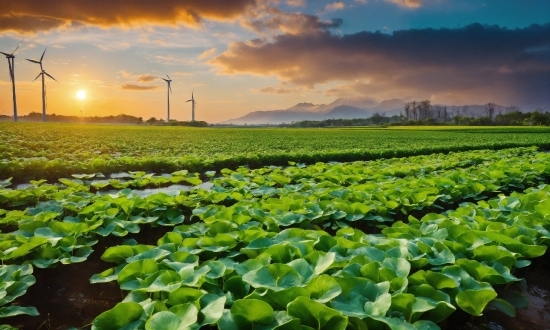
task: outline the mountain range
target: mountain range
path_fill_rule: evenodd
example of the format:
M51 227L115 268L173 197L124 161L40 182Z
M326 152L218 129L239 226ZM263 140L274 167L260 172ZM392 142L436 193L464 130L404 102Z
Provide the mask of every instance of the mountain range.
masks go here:
M273 124L289 123L293 121L337 119L367 118L378 112L390 116L401 113L406 102L398 99L389 100L381 102L375 106L361 106L357 101L340 98L329 104L298 103L294 106L287 109L250 112L244 116L222 122L221 124L230 124L241 125L246 124L250 125Z
M376 113L382 114L388 116L398 115L402 113L406 102L400 99L396 99L386 100L379 103L375 103L371 100L351 99L340 98L329 104L298 103L294 106L287 109L275 110L257 111L251 112L241 117L222 122L219 124L248 125L277 124L308 120L312 120L319 121L329 119L342 119L367 118ZM466 115L478 117L485 115L485 105L467 105ZM464 106L459 106L461 110L457 111L457 106L446 106L449 113L464 115ZM502 110L506 107L501 105L496 105L496 109Z

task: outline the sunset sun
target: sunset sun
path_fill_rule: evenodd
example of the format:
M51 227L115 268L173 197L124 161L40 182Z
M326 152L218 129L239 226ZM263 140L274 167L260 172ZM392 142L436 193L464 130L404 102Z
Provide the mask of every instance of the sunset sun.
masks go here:
M82 90L80 90L76 92L76 98L78 98L80 100L84 100L86 97L86 91Z

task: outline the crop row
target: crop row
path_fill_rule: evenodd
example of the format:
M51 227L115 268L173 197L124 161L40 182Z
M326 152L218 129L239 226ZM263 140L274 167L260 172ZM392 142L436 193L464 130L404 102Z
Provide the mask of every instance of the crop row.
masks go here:
M311 164L321 161L346 161L366 160L478 149L497 149L528 146L550 147L549 129L533 128L449 130L363 130L279 129L219 129L203 128L115 126L55 124L42 125L0 123L0 178L13 177L16 182L43 179L57 179L77 173L101 173L106 174L131 171L142 171L160 173L168 173L184 169L195 172L233 168L243 165L258 167L269 165L286 165L288 161Z
M29 276L33 265L40 268L85 261L99 238L110 235L123 236L140 231L143 226L177 226L154 246L141 245L129 240L126 246L109 248L102 258L120 265L94 277L93 282L118 281L123 290L133 291L124 302L96 319L95 327L102 330L106 324L114 328L127 321L137 327L158 328L170 321L177 328L218 325L222 329L259 327L283 329L318 323L327 329L338 328L344 324L352 328L403 327L407 329L438 329L435 324L457 308L476 315L486 308L497 308L511 315L514 310L507 301L496 299L492 285L516 281L513 268L528 266L530 258L541 255L550 241L548 231L549 187L541 186L520 194L465 205L443 214L429 214L420 220L410 217L408 223L398 222L382 231L382 235L368 235L348 227L368 223L379 225L407 214L425 213L468 200L485 199L502 191L517 191L547 182L550 174L550 155L531 149L519 149L435 156L433 164L414 165L418 161L430 161L428 157L342 164L320 164L279 168L224 170L210 190L199 189L140 197L128 189L105 195L90 193L90 184L79 180L63 180L64 189L38 182L26 190L1 189L0 194L11 205L17 205L17 197L6 198L10 192L32 191L40 202L26 209L0 210L0 224L18 226L16 231L0 234L0 255L5 267L26 267L24 275ZM182 170L165 179L173 178L197 184L201 179ZM127 182L155 179L141 171ZM122 270L130 265L128 281L120 281ZM410 176L399 172L400 164L410 167ZM252 319L249 310L258 311L261 320ZM433 284L434 279L444 279L443 288ZM475 154L476 160L464 164L464 159ZM30 200L19 200L21 206L33 205ZM312 311L315 315L300 314L305 310ZM34 316L32 308L23 310ZM328 315L325 321L315 318Z
M427 174L434 176L441 171L456 168L469 168L480 165L485 166L502 159L517 157L528 158L537 155L537 148L515 148L496 151L490 150L485 150L433 155L349 163L319 163L307 166L300 164L293 164L285 168L273 166L252 170L242 167L234 171L227 169L221 171L223 177L214 179L212 183L221 187L240 187L253 185L274 186L283 186L287 184L297 184L305 180L317 182L326 181L343 185L354 183L381 182L412 176L421 177ZM139 189L150 187L156 188L173 184L185 183L199 186L202 182L197 173L191 174L185 170L181 170L168 175L157 176L143 172L130 172L125 179L101 179L102 175L90 174L73 174L73 179L60 179L60 184L47 184L45 180L30 180L31 185L21 189L7 189L11 184L11 178L0 182L0 207L19 208L67 195L75 191L83 193L91 191L114 189L120 190L128 188ZM213 177L216 172L205 172L206 177Z
M74 263L86 260L98 238L110 235L121 236L139 232L141 226L173 226L183 223L187 215L208 224L226 220L244 223L253 219L259 221L261 226L268 230L279 230L289 226L306 228L317 227L337 229L358 221L375 224L394 220L398 214L408 214L412 211L427 210L473 198L482 199L487 197L487 193L533 186L546 181L550 175L550 154L538 153L490 163L483 167L468 169L455 169L421 177L394 178L389 181L376 181L342 186L328 181L320 183L304 182L279 188L248 182L249 186L231 184L230 190L217 185L209 191L198 189L188 192L183 191L174 196L159 193L143 198L135 195L128 189L113 194L93 195L76 189L58 193L55 200L40 203L35 207L23 210L1 211L5 214L0 223L17 224L18 229L13 232L0 234L0 249L2 261L17 262L27 259L39 268L48 267L55 263ZM231 175L219 181L235 180L235 176Z
M497 309L510 316L515 315L515 307L525 307L520 294L510 290L495 291L494 286L520 281L513 273L514 269L529 266L530 259L544 254L550 241L550 186L528 189L525 194L516 193L476 204L468 203L452 211L440 214L431 213L418 220L411 217L408 223L398 222L387 228L379 235L369 235L352 228L341 228L334 237L321 230L287 229L280 231L263 230L258 221L221 221L179 226L158 240L157 246L135 244L115 246L106 250L101 259L118 265L92 277L91 283L117 281L121 289L129 292L126 298L114 308L101 314L94 320L92 329L105 330L126 327L134 329L167 329L198 328L216 325L221 329L382 329L386 326L392 330L439 329L436 323L442 321L457 309L478 317L486 309Z

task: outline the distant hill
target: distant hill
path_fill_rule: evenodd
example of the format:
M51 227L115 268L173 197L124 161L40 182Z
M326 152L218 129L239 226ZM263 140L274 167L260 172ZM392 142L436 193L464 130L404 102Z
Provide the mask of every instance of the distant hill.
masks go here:
M294 106L287 109L251 112L241 117L225 121L219 124L250 125L257 125L268 124L270 125L308 120L319 121L330 119L343 119L370 118L373 114L378 113L389 117L403 113L405 102L400 99L385 100L373 106L372 100L352 99L340 98L329 104L298 103ZM454 116L481 117L487 115L485 105L465 105L459 106L434 104L434 106L446 106L448 114ZM506 112L506 106L496 104L494 115Z
M287 109L262 111L257 111L251 112L241 117L225 121L219 124L252 125L289 123L297 121L310 120L342 119L365 118L372 116L375 112L384 113L390 116L399 113L403 108L404 102L400 100L393 100L385 101L374 107L361 107L359 102L354 102L356 105L345 104L346 99L339 99L327 105L323 104L317 105L310 103L299 103L294 106Z

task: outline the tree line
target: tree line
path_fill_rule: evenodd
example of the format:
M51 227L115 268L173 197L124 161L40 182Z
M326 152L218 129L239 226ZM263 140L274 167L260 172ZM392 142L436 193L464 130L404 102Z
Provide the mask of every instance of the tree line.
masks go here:
M521 112L518 106L505 107L499 106L494 103L487 103L482 111L477 112L469 106L449 107L446 106L432 105L429 100L424 100L419 102L413 101L405 104L403 112L399 115L387 116L383 113L376 113L368 118L342 119L330 119L318 121L312 120L306 120L280 124L279 127L295 127L304 128L327 127L389 125L450 125L473 126L550 126L550 112L546 111L538 110L531 112Z
M451 107L449 110L447 106L434 105L428 100L424 100L419 102L415 101L404 104L403 123L409 125L427 125L448 124L478 126L489 126L493 125L502 126L550 126L550 112L538 109L532 112L523 112L516 106L503 107L491 102L484 105L484 109L481 113L477 113L468 106Z

